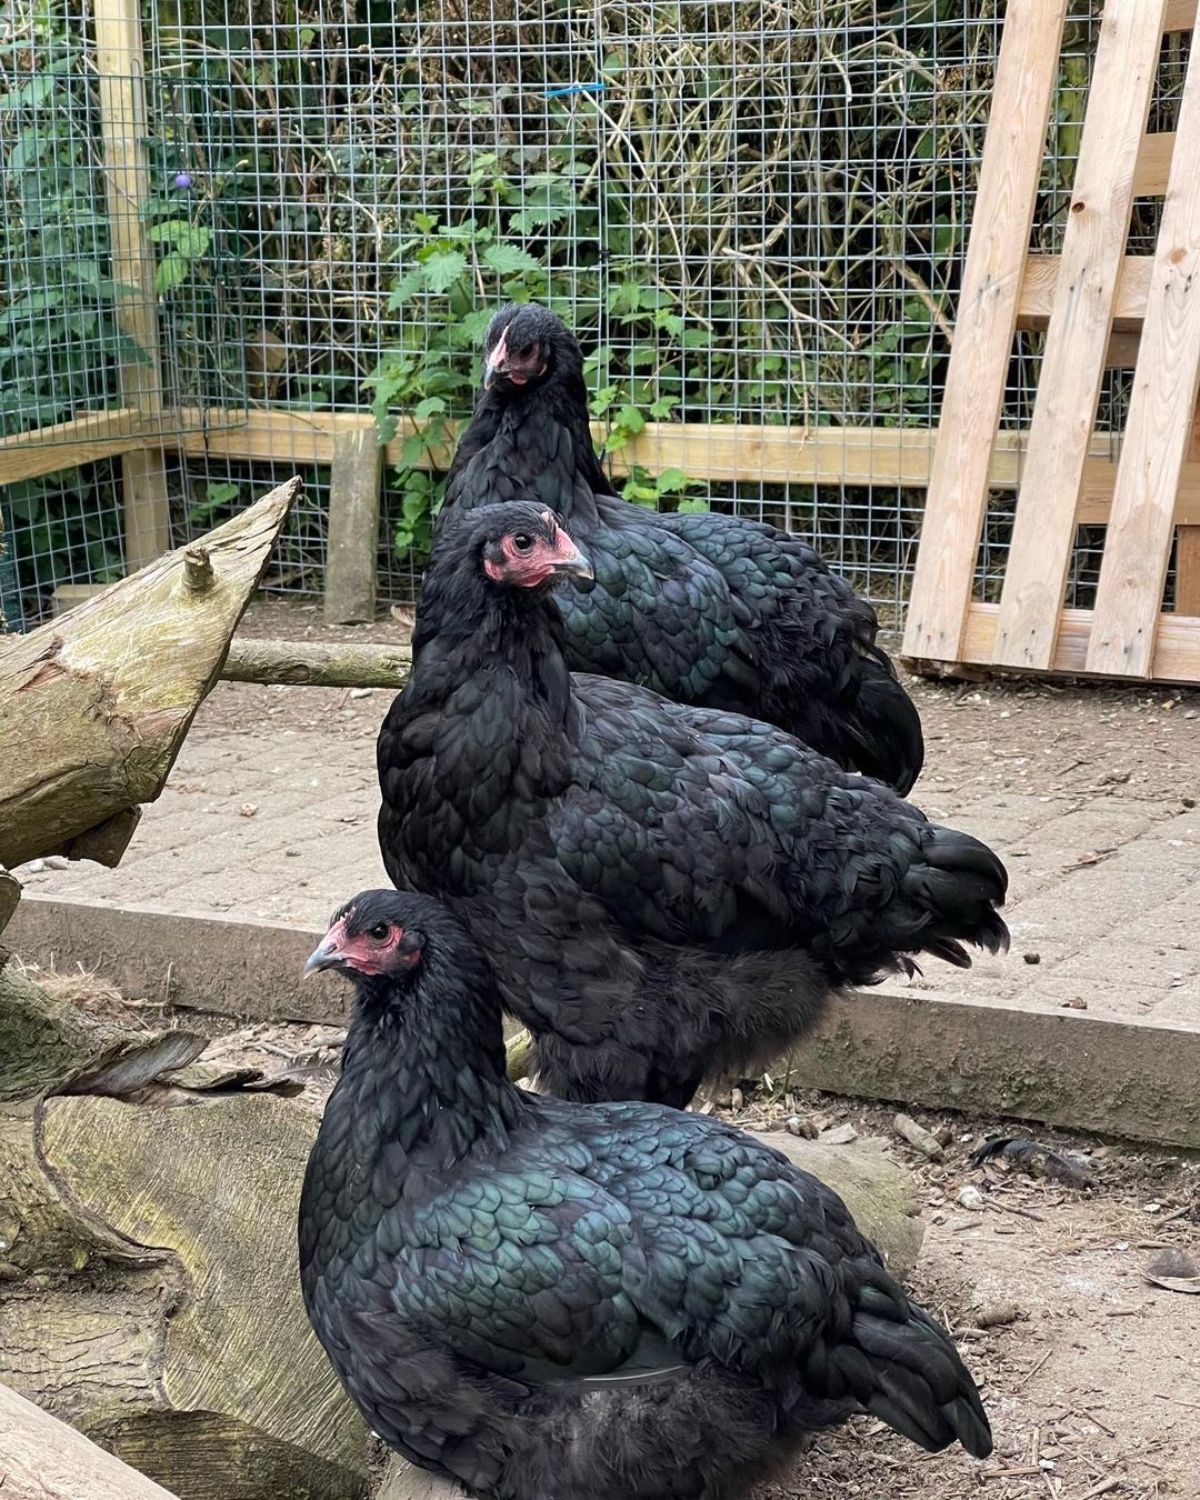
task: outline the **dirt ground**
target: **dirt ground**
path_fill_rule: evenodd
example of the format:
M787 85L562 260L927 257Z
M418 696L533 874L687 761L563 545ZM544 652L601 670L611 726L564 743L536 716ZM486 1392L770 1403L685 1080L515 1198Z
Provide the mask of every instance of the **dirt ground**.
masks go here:
M905 680L917 703L925 730L928 760L913 799L935 818L939 789L953 789L960 799L975 784L990 790L1154 799L1189 806L1200 797L1200 690L996 680L975 684L933 682L911 678ZM255 723L264 712L282 728L332 728L349 738L376 734L386 691L360 693L314 688L265 688L244 684L224 684L203 706L206 726L233 729ZM320 604L275 599L255 602L239 630L248 635L288 640L397 642L407 636L412 613L386 614L369 626L331 627L323 622Z
M816 1440L791 1479L762 1488L755 1500L1100 1500L1183 1500L1200 1494L1200 1278L1176 1291L1145 1279L1163 1252L1181 1252L1192 1260L1165 1268L1176 1278L1200 1275L1200 1159L941 1112L920 1112L916 1120L943 1142L943 1159L931 1161L895 1135L893 1111L834 1096L791 1092L783 1078L702 1105L754 1130L836 1131L888 1138L894 1157L913 1173L927 1231L912 1289L948 1325L981 1386L997 1443L993 1457L980 1465L959 1451L926 1456L879 1423L864 1419ZM257 1066L267 1075L300 1073L308 1107L319 1112L334 1077L343 1033L330 1026L236 1023L187 1011L181 1024L203 1026L213 1038L205 1058L229 1067ZM1096 1186L1079 1190L995 1161L972 1166L969 1155L986 1137L999 1133L1032 1136L1085 1166ZM158 1025L173 1018L156 1007L129 1009L113 988L79 977L61 983L72 998L117 1019Z
M781 1128L791 1115L890 1138L919 1185L927 1233L913 1289L953 1330L983 1389L997 1441L993 1459L979 1465L957 1452L929 1458L876 1423L863 1421L817 1440L791 1480L762 1490L761 1500L1077 1500L1200 1497L1200 1296L1151 1284L1143 1273L1165 1249L1183 1250L1200 1263L1200 1161L1094 1140L1023 1129L1087 1161L1098 1185L1086 1192L993 1165L971 1166L970 1150L1003 1122L924 1112L918 1120L945 1138L944 1159L930 1162L894 1135L891 1112L828 1096L791 1096L779 1080L773 1094L751 1089L731 1117L752 1128ZM1153 801L1175 810L1200 800L1200 692L1036 682L931 683L911 682L925 727L929 757L914 800L936 819L943 794L949 803L970 801L972 790L1077 798L1081 808L1099 799ZM336 742L375 738L388 693L222 684L202 708L205 728L224 734L257 732L265 719L282 730L319 728ZM229 1021L209 1017L213 1057L229 1064L304 1070L306 1101L317 1111L331 1083L342 1036L330 1027L261 1025L231 1030ZM280 639L397 641L410 622L386 616L369 627L328 628L316 603L256 602L243 627L246 633ZM979 1314L1012 1303L1015 1319L980 1329ZM980 1190L982 1207L961 1205L958 1194L968 1186ZM117 995L90 1002L123 1009ZM1006 847L1010 862L1031 851Z

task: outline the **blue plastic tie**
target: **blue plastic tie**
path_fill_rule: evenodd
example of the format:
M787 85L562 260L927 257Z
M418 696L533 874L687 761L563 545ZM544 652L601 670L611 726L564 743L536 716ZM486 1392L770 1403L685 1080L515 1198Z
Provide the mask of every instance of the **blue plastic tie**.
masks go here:
M607 86L604 82L592 82L554 88L543 92L542 97L548 99L564 97L579 94L593 94L603 92Z

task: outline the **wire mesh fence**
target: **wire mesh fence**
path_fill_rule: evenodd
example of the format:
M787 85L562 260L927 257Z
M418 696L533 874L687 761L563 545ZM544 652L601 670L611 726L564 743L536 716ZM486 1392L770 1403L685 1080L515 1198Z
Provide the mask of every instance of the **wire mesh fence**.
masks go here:
M154 251L164 440L184 408L235 423L262 405L308 412L374 406L386 435L399 413L416 414L427 435L407 439L387 483L380 551L383 595L410 597L438 490L429 455L472 404L482 327L501 301L535 296L563 313L586 347L593 405L616 455L648 423L726 424L736 471L751 474L762 429L935 427L1003 16L999 0L789 0L769 7L740 0L597 0L581 7L507 0L162 0L144 10L147 198L137 212ZM105 189L106 143L89 0L0 0L0 191L4 202L0 437L118 405L124 346ZM727 505L802 530L887 613L902 609L924 496L881 464L869 485L710 480L699 463L678 473L621 476L643 503ZM122 566L121 512L111 463L9 485L5 508L22 618L35 619L63 579L106 578ZM1101 4L1080 0L1071 10L1034 238L1040 248L1058 248ZM165 464L176 536L204 529L300 463L284 441L269 468L204 456L202 443ZM327 475L315 474L269 580L282 591L320 591ZM1012 496L997 495L979 557L979 594L995 598L1011 526ZM1005 425L1028 424L1041 335L1022 334L1012 363ZM1169 129L1183 63L1179 36L1167 40L1154 128ZM1068 603L1088 604L1095 579L1096 538L1081 533ZM1119 432L1129 381L1114 371L1098 427Z

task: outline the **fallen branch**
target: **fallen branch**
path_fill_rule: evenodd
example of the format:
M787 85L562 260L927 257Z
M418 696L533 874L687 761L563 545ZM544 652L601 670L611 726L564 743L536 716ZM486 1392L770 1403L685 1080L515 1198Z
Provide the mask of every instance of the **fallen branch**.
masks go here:
M222 680L262 684L306 685L343 688L370 687L397 689L407 680L411 663L411 652L407 641L395 646L360 643L319 644L235 637L220 673Z
M0 1485L6 1500L60 1500L63 1496L84 1497L90 1500L175 1500L170 1493L78 1432L0 1383Z
M6 639L0 651L0 762L5 768L5 791L0 797L0 865L11 867L54 852L116 864L133 832L138 805L158 797L199 704L216 680L232 636L258 582L279 531L303 484L297 477L197 542L167 555L29 634Z
M366 1490L366 1430L340 1389L304 1317L295 1267L295 1225L300 1184L317 1123L315 1113L248 1070L219 1070L192 1061L206 1041L181 1029L125 1029L51 997L11 960L0 967L0 1379L181 1496L268 1500L296 1494L311 1500L350 1500ZM13 1478L4 1411L0 1405L0 1497L39 1500L62 1496L149 1500L154 1489L113 1491L89 1484L30 1490Z

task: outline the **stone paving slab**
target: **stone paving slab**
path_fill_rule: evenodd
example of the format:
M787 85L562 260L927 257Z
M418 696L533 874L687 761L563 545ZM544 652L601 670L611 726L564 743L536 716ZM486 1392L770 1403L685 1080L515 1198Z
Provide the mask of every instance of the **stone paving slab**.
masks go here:
M1131 794L1091 797L1074 792L988 791L977 775L958 786L935 771L917 787L915 799L931 817L968 830L991 843L1008 863L1012 884L1007 916L1014 938L1008 958L982 958L966 973L929 959L912 991L987 1003L1079 1008L1116 1019L1146 1017L1200 1025L1200 924L1195 920L1200 879L1200 809ZM110 871L89 864L28 866L17 872L33 895L165 913L211 914L290 927L317 928L348 895L386 881L375 836L374 731L386 697L376 694L351 732L332 733L340 709L318 710L309 728L279 727L265 714L255 722L220 711L220 691L203 707L162 798L148 809L120 868Z

